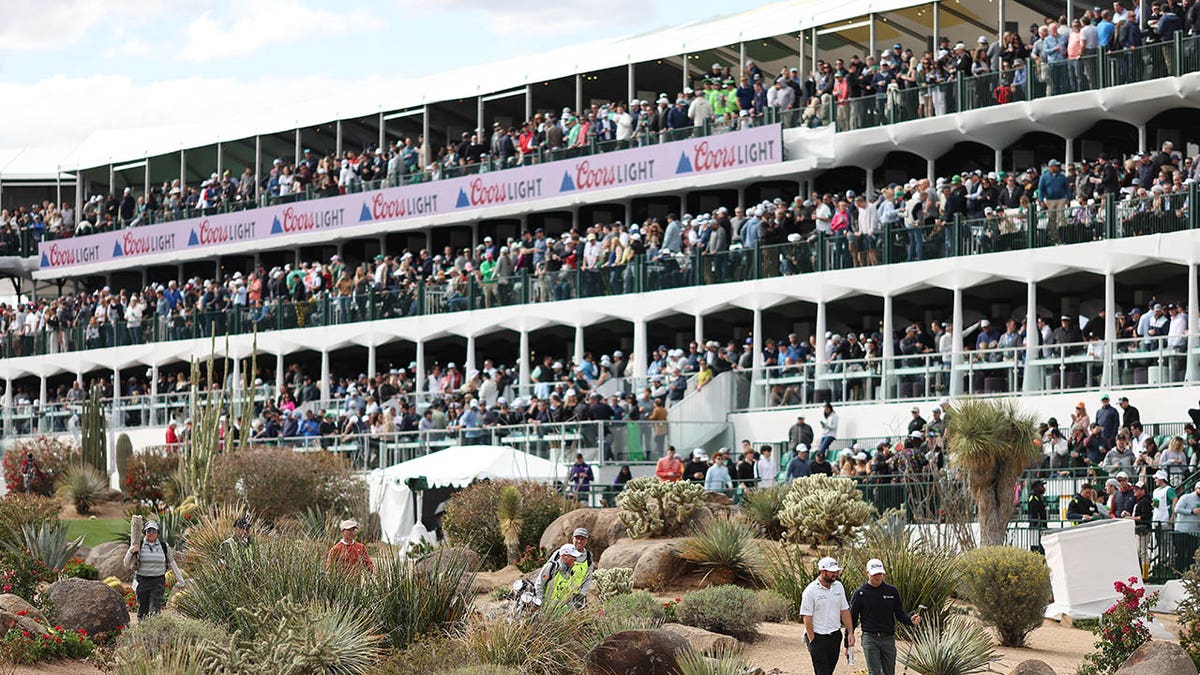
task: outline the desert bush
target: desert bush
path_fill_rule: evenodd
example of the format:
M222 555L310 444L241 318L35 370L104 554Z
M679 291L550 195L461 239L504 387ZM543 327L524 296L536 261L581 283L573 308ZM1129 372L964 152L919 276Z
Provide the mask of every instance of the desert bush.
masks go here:
M310 507L331 511L349 513L359 509L366 496L366 484L356 476L347 460L327 452L297 453L287 449L271 448L253 448L249 450L223 454L215 460L212 475L213 500L218 503L243 505L266 522L274 522L283 517L298 514Z
M974 606L976 615L986 624L995 627L1003 647L1023 647L1028 634L1042 626L1045 607L1052 599L1049 570L1043 556L1031 551L1004 546L982 547L966 552L959 561L963 570L961 586L965 598Z
M706 570L705 578L715 586L740 581L756 584L760 582L762 559L761 551L755 539L756 530L753 526L739 519L731 518L714 518L708 520L696 530L696 534L685 542L679 556Z
M623 594L610 597L603 601L602 608L605 616L626 619L657 621L661 624L664 617L663 606L647 591L638 590Z
M386 634L394 647L404 647L422 635L456 626L466 615L473 597L469 591L475 570L467 569L464 563L448 560L425 572L379 555L375 573L356 575L337 565L326 567L327 544L279 536L259 536L246 555L229 557L223 565L211 556L189 561L190 580L194 582L176 596L178 609L186 616L220 623L249 641L260 629L252 616L237 609L269 608L284 598L303 604L326 603L334 607L349 607L361 612L373 629Z
M519 548L523 551L528 545L537 548L546 528L558 517L575 506L555 492L552 487L542 483L492 480L478 482L457 493L450 499L442 520L443 530L451 543L467 547L479 554L487 567L496 568L506 565L507 549L496 518L500 493L508 485L515 486L520 494L520 525Z
M1183 598L1179 601L1177 610L1178 618L1178 625L1177 629L1180 646L1185 649L1196 665L1200 669L1200 548L1193 557L1193 562L1183 574L1181 581L1185 593ZM1074 622L1077 627L1079 622Z
M109 490L109 482L107 477L98 470L87 464L73 463L68 466L59 479L56 491L59 497L64 498L72 502L77 515L88 515L91 511L92 507L104 499Z
M761 618L759 613L754 591L731 585L725 585L706 588L686 593L682 598L677 609L677 616L680 623L732 636L740 640L750 641L756 637Z
M556 675L563 672L564 664L574 664L594 646L595 639L589 629L589 618L586 613L575 611L550 611L544 610L514 618L498 617L472 622L460 636L472 663L504 667L535 675Z
M125 467L122 488L131 499L156 511L162 510L168 503L167 496L179 494L170 484L179 466L179 455L177 451L169 450L155 450L132 455L128 460Z
M49 497L35 494L9 493L0 499L0 546L4 546L6 542L18 545L24 543L21 534L22 526L27 525L36 527L42 524L57 522L60 511L60 503Z
M32 452L37 468L31 487L33 493L51 497L54 493L54 486L70 458L78 453L78 446L45 436L40 436L33 439L18 441L4 453L0 460L8 493L23 492L22 477L19 470L21 463L28 453Z
M98 569L94 566L86 563L78 557L74 557L64 565L60 572L61 578L78 578L88 580L99 580L99 575Z
M852 540L861 526L869 521L874 512L873 507L865 502L854 480L817 475L794 480L784 500L779 519L786 529L785 536L794 543L805 543L813 545L842 545Z
M617 504L620 509L619 518L626 527L630 536L636 538L668 536L681 533L689 522L691 514L705 504L703 485L683 481L661 482L653 477L641 477L630 480L617 498Z
M676 657L678 675L745 675L753 670L739 651L722 649L711 656L707 656L701 652L691 651Z
M419 643L412 644L402 649L394 651L372 671L377 675L393 675L399 673L419 673L431 675L440 675L457 668L469 660L465 644L451 635L429 635Z
M156 656L177 652L190 653L202 652L214 645L226 643L230 637L219 624L185 617L170 613L159 613L148 617L118 637L113 655L114 663L119 673L125 667L133 668L136 662L153 661Z
M40 584L52 582L56 579L56 573L39 560L22 550L0 550L0 594L8 593L16 595L31 603L35 603L35 596Z
M187 521L185 546L189 566L195 561L215 561L220 554L221 543L233 535L233 524L239 518L248 515L245 510L237 505L225 504L214 504L191 512ZM257 539L265 535L267 531L258 520L251 518L252 526L251 538Z
M901 650L900 661L919 675L967 675L986 671L997 658L992 646L992 638L984 627L965 617L959 616L950 619L945 623L935 620L923 621L911 634L911 640Z
M913 613L923 604L927 609L921 611L924 616L944 623L953 612L951 602L962 580L963 568L955 554L943 547L918 543L910 544L894 539L884 544L857 548L847 551L840 560L844 569L840 577L848 595L868 579L865 569L868 559L877 558L883 562L886 570L886 581L897 588L906 610Z
M765 589L756 592L756 601L759 613L763 621L779 623L787 620L790 613L790 607L788 601L780 594L772 590Z
M592 591L598 601L602 602L614 596L631 593L633 589L632 582L632 568L619 568L597 569L592 572Z
M775 540L782 539L786 528L779 519L779 513L783 506L783 499L790 489L790 484L784 483L773 486L748 491L741 505L742 512L749 521L756 526L765 537Z

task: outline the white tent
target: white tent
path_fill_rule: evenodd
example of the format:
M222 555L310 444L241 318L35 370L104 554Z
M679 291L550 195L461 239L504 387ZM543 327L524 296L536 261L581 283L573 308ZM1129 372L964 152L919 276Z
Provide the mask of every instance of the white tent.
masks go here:
M367 477L371 510L379 514L383 541L394 544L402 540L417 522L418 514L412 491L406 483L406 479L424 477L430 487L452 486L461 488L478 479L506 479L551 482L562 476L562 469L549 461L507 446L455 446L386 468L370 472Z

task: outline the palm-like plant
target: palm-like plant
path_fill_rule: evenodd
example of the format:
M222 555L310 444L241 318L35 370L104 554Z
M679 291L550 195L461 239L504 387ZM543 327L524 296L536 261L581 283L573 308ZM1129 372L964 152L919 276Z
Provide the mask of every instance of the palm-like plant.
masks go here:
M704 523L683 545L680 556L706 570L705 580L714 585L730 584L737 580L758 583L761 579L762 557L758 544L754 541L756 531L754 527L742 520L733 518L714 518Z
M508 564L514 565L520 556L520 536L522 524L521 515L521 494L515 486L507 485L499 492L497 508L497 518L499 530L503 538L506 548Z
M1036 417L1021 411L1011 399L986 399L966 398L952 408L946 432L946 439L951 459L961 468L969 488L977 503L982 544L986 546L1004 545L1006 528L1014 508L1012 488L1020 476L1041 454L1034 445Z
M924 621L912 632L912 640L903 651L900 660L919 675L968 675L985 671L997 657L993 649L991 636L984 627L962 616L952 618L944 623L934 620Z
M76 463L69 466L59 484L58 489L59 496L69 499L73 504L78 515L86 515L90 513L93 506L104 498L109 488L108 479L104 474L89 464L83 463Z

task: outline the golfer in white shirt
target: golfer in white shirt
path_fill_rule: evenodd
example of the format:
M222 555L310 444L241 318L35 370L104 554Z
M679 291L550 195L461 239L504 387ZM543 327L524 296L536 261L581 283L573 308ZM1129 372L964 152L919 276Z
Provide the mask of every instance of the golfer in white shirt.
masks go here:
M846 593L838 578L841 568L833 557L824 557L818 563L819 575L803 590L800 612L805 628L805 635L815 675L833 675L839 657L842 644L842 627L846 630L847 646L853 648L855 641Z

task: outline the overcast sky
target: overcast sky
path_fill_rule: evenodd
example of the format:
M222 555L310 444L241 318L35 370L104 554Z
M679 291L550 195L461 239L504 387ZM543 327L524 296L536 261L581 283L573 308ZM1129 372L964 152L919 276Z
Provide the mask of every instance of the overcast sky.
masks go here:
M0 0L0 100L4 107L0 148L71 148L95 130L181 124L228 119L242 112L278 111L290 121L287 110L320 96L372 100L372 90L404 86L407 79L601 38L630 34L753 8L763 3L749 0L602 0L561 0L541 6L485 0L376 0L343 4L305 0L193 0L185 3L162 0Z

